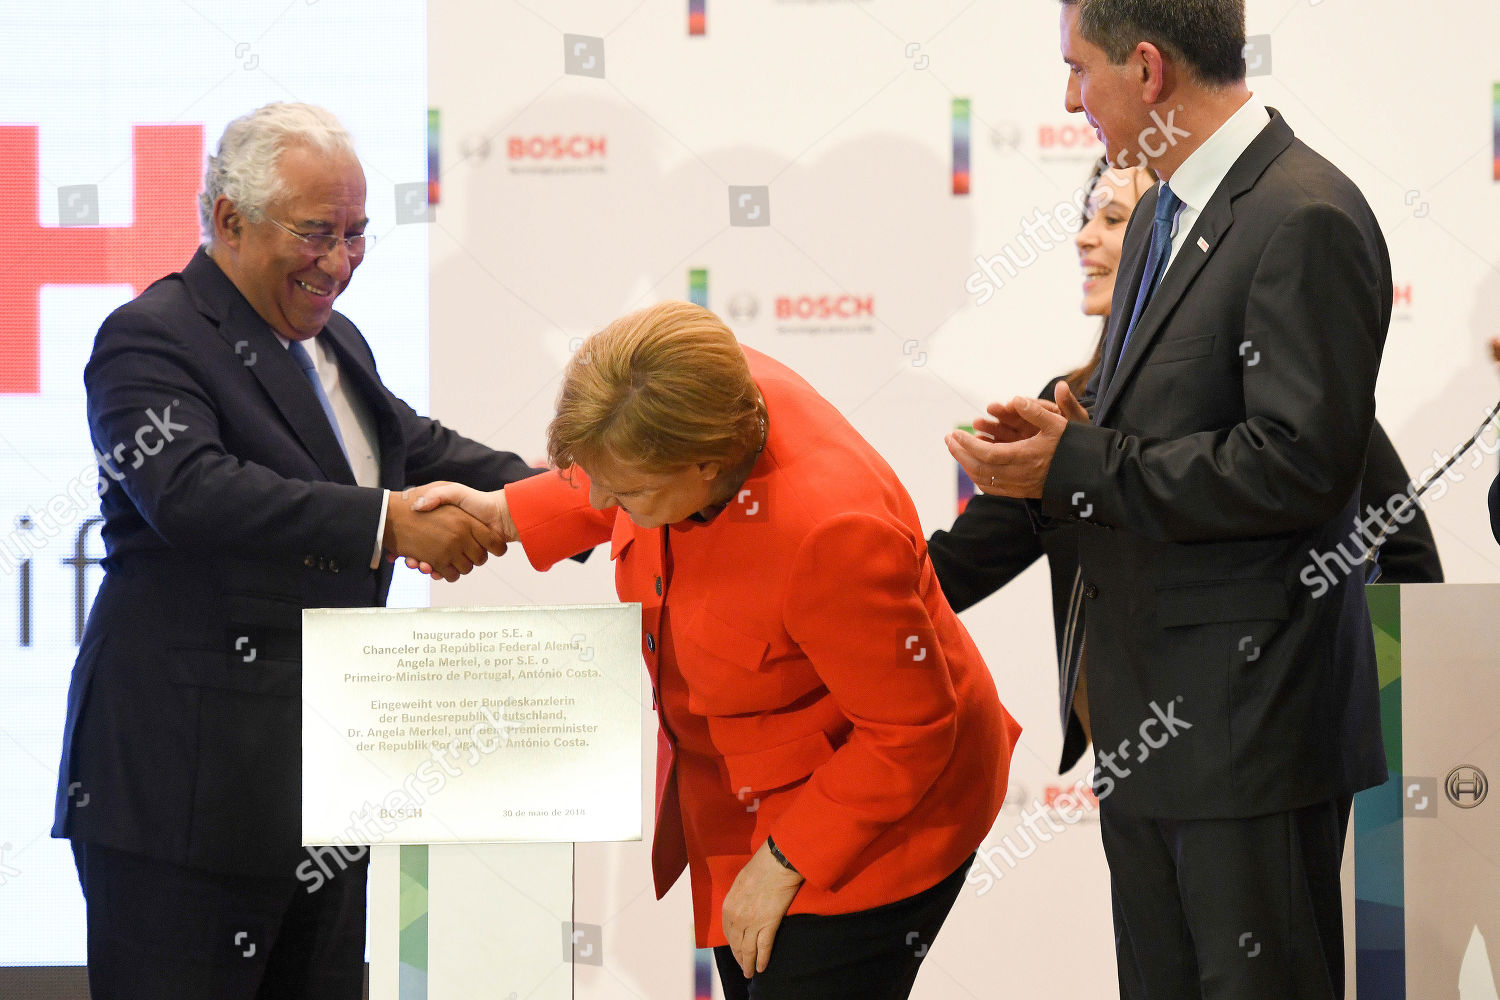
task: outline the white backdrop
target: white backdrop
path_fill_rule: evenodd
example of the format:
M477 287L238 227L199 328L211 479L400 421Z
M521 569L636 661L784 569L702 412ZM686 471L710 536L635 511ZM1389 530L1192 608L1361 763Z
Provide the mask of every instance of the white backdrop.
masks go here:
M431 259L432 413L476 437L538 458L559 370L576 340L623 311L689 292L690 269L706 270L707 298L748 342L793 365L839 405L903 476L930 530L952 520L956 475L940 437L992 398L1030 392L1086 355L1097 324L1077 314L1079 274L1070 248L1039 249L1025 229L1073 197L1098 149L1063 109L1055 4L938 0L712 0L703 36L689 35L689 0L587 0L469 4L396 2L76 3L63 10L0 0L0 123L39 129L37 175L0 163L0 199L33 193L40 227L64 224L59 187L94 186L99 226L133 225L132 125L199 125L210 144L229 118L270 99L307 99L328 105L355 131L370 182L370 212L382 241L340 304L372 339L385 378L419 409L426 407L427 258ZM1399 296L1379 390L1380 416L1415 475L1466 437L1500 387L1482 344L1500 329L1500 251L1496 251L1492 87L1500 77L1500 9L1488 3L1437 0L1417 8L1387 0L1249 0L1256 90L1364 188L1390 239ZM7 558L0 581L0 964L82 961L81 903L65 846L46 838L77 603L97 585L98 530L85 537L82 564L67 563L92 511L67 504L67 486L91 467L79 377L94 328L132 289L95 279L38 289L38 391L0 394L0 537L31 566ZM1085 822L1039 847L985 893L970 885L930 956L917 995L934 999L1044 990L1082 999L1114 995L1106 875L1094 828ZM685 885L659 904L650 897L647 844L579 848L577 921L602 927L604 964L578 968L581 997L691 996L691 929ZM1058 778L1052 644L1044 571L1034 570L965 617L995 671L1002 698L1027 728L1012 777L1016 796L988 843L1014 834L1021 808L1082 774ZM502 604L606 600L613 591L605 558L538 577L517 555L433 596L443 603ZM1428 509L1450 581L1500 579L1500 551L1489 536L1483 493L1495 470L1490 460ZM432 226L396 226L395 185L423 180L423 111L442 110L442 198ZM972 194L953 195L953 100L972 101ZM972 291L979 258L1037 258L987 298ZM730 186L766 186L766 195L759 226L731 226ZM25 365L0 328L0 375ZM778 300L828 316L778 319ZM11 275L32 266L24 247L4 259ZM35 515L61 496L55 534ZM406 575L397 600L420 600L421 582ZM188 204L171 229L197 225Z
M442 199L431 228L433 411L484 441L538 455L560 368L576 341L618 314L663 298L688 298L691 269L707 270L707 304L726 316L743 340L792 365L839 406L903 476L929 531L953 519L956 470L940 439L991 399L1031 392L1086 357L1098 324L1081 316L1075 252L1024 235L1079 189L1099 148L1064 110L1056 4L870 0L744 0L708 3L705 35L689 35L689 0L581 0L570 4L430 5L430 101L442 111ZM1483 344L1500 330L1500 254L1492 240L1500 189L1492 179L1491 87L1500 76L1500 11L1492 4L1439 0L1416 9L1390 0L1250 0L1252 87L1364 189L1390 240L1398 299L1379 390L1379 414L1414 476L1468 436L1500 389ZM933 949L915 995L930 998L1039 994L1086 998L1115 996L1106 872L1095 826L1085 821L1041 845L983 895L970 884ZM603 926L603 967L578 967L580 997L692 997L689 909L683 885L658 904L649 889L648 845L579 848L577 920ZM1054 660L1045 571L1036 569L965 616L1025 734L1012 774L1015 798L987 843L1015 834L1021 807L1084 774L1058 779ZM434 601L473 604L607 599L613 588L607 559L538 576L518 556L433 593ZM1428 510L1450 581L1500 580L1500 551L1490 536L1484 494L1495 469L1489 460ZM953 195L953 100L972 100L972 194ZM768 199L764 226L731 226L730 186L765 186ZM974 293L978 261L1009 251L1028 265L987 296ZM827 316L779 320L777 300Z

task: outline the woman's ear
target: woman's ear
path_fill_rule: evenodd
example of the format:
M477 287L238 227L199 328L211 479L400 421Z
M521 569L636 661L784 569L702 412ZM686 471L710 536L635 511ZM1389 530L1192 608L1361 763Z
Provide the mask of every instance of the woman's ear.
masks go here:
M716 461L698 463L699 474L704 481L712 481L718 477L722 468L722 464Z

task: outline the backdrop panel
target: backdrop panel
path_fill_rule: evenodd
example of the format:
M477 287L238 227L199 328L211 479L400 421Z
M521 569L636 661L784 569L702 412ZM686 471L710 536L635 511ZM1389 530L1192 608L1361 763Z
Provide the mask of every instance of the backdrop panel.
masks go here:
M950 523L957 508L955 468L940 438L992 400L1030 392L1086 358L1099 325L1079 314L1080 272L1065 220L1100 149L1091 129L1064 110L1057 5L879 0L586 0L566 5L432 6L430 20L432 102L441 112L441 198L431 227L434 408L494 444L539 452L562 364L584 336L619 314L664 298L693 298L722 313L744 341L792 365L841 408L902 475L929 530ZM1421 474L1471 433L1500 387L1485 357L1487 339L1500 331L1500 254L1489 235L1500 199L1491 164L1500 8L1450 0L1415 7L1390 0L1249 0L1251 86L1364 189L1390 239L1398 295L1379 394L1380 414L1413 474ZM917 997L993 996L996 991L1089 998L1116 996L1106 872L1091 808L1069 823L1051 806L1088 768L1059 777L1053 650L1045 572L1036 568L964 616L1025 732L1013 770L1013 795L985 846L991 865L976 869L918 984ZM604 926L604 969L580 969L580 997L691 996L697 988L686 947L691 922L681 886L661 904L650 899L647 845L578 848L578 917ZM1495 463L1480 451L1477 466L1462 465L1428 508L1451 580L1500 580L1500 553L1489 534L1483 496ZM607 599L611 571L599 559L539 576L514 559L433 594L455 604ZM1421 74L1391 72L1393 32Z
M389 385L420 409L427 401L427 246L419 227L397 225L396 185L425 181L426 28L424 7L395 0L186 4L174 0L86 1L59 7L0 2L0 355L0 966L83 962L82 898L66 843L48 839L68 680L83 620L101 577L97 486L109 482L90 448L81 376L94 334L106 314L157 278L186 264L200 240L196 201L206 155L229 120L271 100L305 100L332 108L352 131L368 177L368 211L379 242L339 304L366 331ZM393 597L398 603L425 601L426 588L414 574L404 574ZM111 460L133 462L133 442Z

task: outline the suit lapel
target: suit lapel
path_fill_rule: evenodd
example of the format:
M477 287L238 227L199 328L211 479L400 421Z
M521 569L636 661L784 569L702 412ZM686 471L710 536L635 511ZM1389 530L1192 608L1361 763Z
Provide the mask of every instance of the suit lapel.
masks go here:
M199 311L218 322L219 334L256 379L328 481L354 485L354 475L311 385L264 319L260 317L214 261L201 249L183 273Z
M1222 236L1232 223L1233 219L1228 200L1221 201L1217 193L1202 213L1142 314L1138 325L1119 359L1098 409L1096 420L1102 422L1164 323L1219 245ZM1205 250L1198 243L1201 238L1209 249Z
M1235 163L1197 219L1144 312L1123 353L1105 385L1094 416L1095 423L1102 424L1164 324L1216 251L1234 222L1233 202L1256 183L1269 165L1289 146L1294 136L1278 112L1270 108L1272 119ZM1136 248L1137 259L1130 270L1136 281L1131 287L1138 288L1150 238ZM1139 203L1136 211L1155 210L1156 195ZM1118 311L1123 303L1116 302L1113 307ZM1133 306L1133 297L1125 307Z
M1124 327L1133 311L1134 303L1142 280L1149 251L1151 223L1139 221L1153 218L1159 189L1154 186L1137 205L1131 216L1132 226L1128 225L1121 259L1133 261L1130 265L1117 270L1117 282L1112 301L1108 332L1100 367L1102 374L1097 398L1102 400L1107 392L1119 362L1119 344L1124 332Z

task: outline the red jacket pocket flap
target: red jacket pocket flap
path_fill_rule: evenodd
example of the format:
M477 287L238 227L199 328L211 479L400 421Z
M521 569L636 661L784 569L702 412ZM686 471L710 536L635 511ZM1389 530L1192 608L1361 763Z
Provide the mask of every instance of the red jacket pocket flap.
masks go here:
M774 790L804 779L833 756L835 751L826 733L820 730L806 736L762 750L739 754L727 755L722 759L732 788L742 795Z

